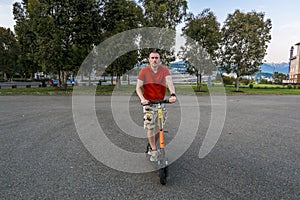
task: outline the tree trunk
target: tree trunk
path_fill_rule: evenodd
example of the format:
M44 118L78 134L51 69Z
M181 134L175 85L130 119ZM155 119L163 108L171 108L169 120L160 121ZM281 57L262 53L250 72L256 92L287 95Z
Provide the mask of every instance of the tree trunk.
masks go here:
M7 77L6 73L4 73L3 78L6 82L7 81Z
M208 81L207 86L210 87L211 87L211 75L208 75Z
M239 76L237 76L236 81L236 85L235 83L236 88L236 92L239 92Z
M89 73L88 78L88 85L91 86L91 73Z
M202 83L201 85L202 80L202 76L203 75L199 74L199 84L198 82L199 86L199 90L201 93L202 89Z
M67 89L67 73L64 71L62 71L62 83L63 89Z
M128 78L127 76L128 80L128 85L130 85L130 75L128 70Z
M29 78L32 82L34 79L34 73L32 73L34 72L30 73L30 78Z
M196 74L197 78L197 89L200 93L202 91L202 87L201 82L202 77L200 73L199 75L198 71Z
M199 89L199 76L197 71L196 76L197 80L196 78L196 85L198 91Z
M119 90L121 89L121 77L122 76L118 75L116 77L116 89Z
M61 79L61 69L59 69L58 72L58 82L57 87L61 87L62 80Z

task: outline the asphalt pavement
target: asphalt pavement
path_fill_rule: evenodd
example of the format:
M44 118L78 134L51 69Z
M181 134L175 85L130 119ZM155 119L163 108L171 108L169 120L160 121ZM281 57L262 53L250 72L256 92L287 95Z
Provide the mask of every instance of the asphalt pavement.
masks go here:
M211 120L211 100L209 96L198 96L198 105L190 104L189 107L200 111L199 125L195 138L183 155L169 166L169 176L167 185L163 186L159 183L158 171L143 173L129 173L116 170L96 159L86 147L76 130L72 109L72 96L28 96L0 96L0 199L300 199L300 96L271 95L251 96L227 96L226 118L222 133L212 151L205 157L200 159L198 154ZM115 123L111 107L111 96L96 96L95 101L96 114L100 125L112 143L127 151L139 153L143 153L146 145L146 138L136 138L125 133ZM167 127L169 132L166 137L167 143L171 142L181 123L178 117L182 111L178 103L169 107ZM129 103L130 117L138 126L142 127L141 108L137 97L131 97ZM103 149L104 154L110 149ZM145 157L145 163L150 163Z

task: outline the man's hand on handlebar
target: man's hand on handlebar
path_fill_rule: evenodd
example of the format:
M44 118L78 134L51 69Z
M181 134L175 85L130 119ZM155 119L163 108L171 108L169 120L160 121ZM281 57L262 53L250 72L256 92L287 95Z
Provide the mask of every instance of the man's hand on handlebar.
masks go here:
M141 104L144 105L148 105L149 103L149 101L145 99L143 100L141 100Z
M175 94L173 92L169 98L169 103L175 103L177 99Z
M177 99L175 94L171 94L169 98L169 99L155 101L151 101L144 99L141 100L141 105L145 106L146 105L152 104L165 103L175 103Z

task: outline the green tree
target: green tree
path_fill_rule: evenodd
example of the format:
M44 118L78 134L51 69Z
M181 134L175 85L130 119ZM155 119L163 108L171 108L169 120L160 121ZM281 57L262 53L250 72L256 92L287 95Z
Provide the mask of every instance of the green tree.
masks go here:
M18 43L14 34L9 28L7 29L3 27L0 27L0 74L1 72L4 80L8 79L12 79L13 75L18 72L17 62L17 58L19 53L19 47Z
M181 23L183 18L185 17L187 8L188 8L186 0L139 0L140 3L142 3L144 10L144 21L143 25L147 27L155 27L168 28L175 29L176 26L180 23Z
M218 45L221 39L220 27L220 23L218 22L216 17L213 12L208 9L204 9L200 14L195 17L191 12L187 17L186 21L186 25L182 28L183 34L184 35L189 37L198 42L200 46L201 46L206 49L207 53L210 55L213 60L215 60L216 56L216 52L218 49Z
M269 19L264 20L264 13L258 13L254 11L247 13L243 13L238 10L236 10L233 14L229 14L223 26L221 31L222 35L222 39L220 45L219 59L219 63L222 69L229 73L234 73L237 75L236 82L236 91L239 91L239 81L240 77L246 75L250 75L258 71L263 59L266 54L267 44L270 41L271 37L270 31L272 26L271 24L271 20Z
M18 33L20 38L23 38L25 44L29 43L28 34L33 36L32 39L34 41L33 48L30 48L26 53L26 58L30 57L30 60L37 65L43 67L43 71L58 73L59 77L60 83L66 83L67 74L77 71L80 65L95 43L99 41L101 37L101 2L96 0L91 0L83 1L77 0L71 1L65 0L61 1L55 0L23 0L22 4L14 4L14 14L17 21L17 25Z
M74 17L72 20L72 25L74 44L72 48L73 62L72 66L74 66L72 69L74 74L79 69L80 65L86 57L89 52L92 52L92 54L95 54L94 50L96 45L103 41L105 37L103 34L105 31L103 22L105 21L103 16L104 12L104 1L93 0L85 1L77 0L75 4L74 13ZM88 63L82 63L86 65L83 69L88 77L90 82L91 75L93 70L102 66L97 66L94 58L91 63L87 64Z
M282 80L287 80L288 76L287 78L287 74L280 73L278 72L274 72L274 77L273 75L274 81L275 83L280 84L284 81Z
M157 27L170 29L175 31L176 26L181 23L186 15L186 11L188 7L186 0L139 0L143 7L144 13L143 27ZM171 61L175 60L175 34L170 37L169 41L159 41L159 38L154 38L149 41L142 41L145 42L151 42L155 41L159 42L158 47L162 47L161 49L147 49L140 51L140 63L145 57L146 59L151 51L156 51L160 53L162 61L167 64ZM162 32L159 34L163 35L166 33ZM155 32L154 37L158 36ZM162 38L167 38L162 36ZM163 47L165 50L162 50Z
M104 9L104 24L103 28L105 29L105 37L110 37L116 34L124 31L133 29L141 27L142 24L143 14L142 8L133 1L123 0L117 0L115 1L106 1ZM132 69L137 62L138 58L137 59L138 53L136 51L126 53L118 58L112 63L108 63L109 65L105 72L112 76L116 75L117 79L116 78L117 84L117 89L121 88L121 76L128 71ZM110 45L114 45L114 48L122 48L126 49L126 46L123 46L126 44L130 46L137 46L136 41L137 35L124 38L118 38L118 44L113 43Z
M29 19L28 12L26 12L26 5L21 4L20 2L17 2L13 4L13 11L14 19L16 22L14 29L18 41L20 45L20 53L18 57L18 60L19 66L25 75L26 77L30 77L32 80L34 77L34 73L38 71L41 71L41 68L36 64L34 59L34 55L37 50L36 41L36 35L33 30L31 22Z
M199 15L195 17L191 12L187 17L186 24L182 30L186 40L185 46L181 48L180 57L189 65L188 72L197 76L197 87L200 92L201 90L202 75L205 74L211 75L211 71L213 70L213 63L216 57L216 52L218 48L218 44L221 38L220 29L220 25L217 21L216 17L213 12L208 9L204 9Z
M57 73L59 76L60 83L65 82L67 74L76 72L86 56L97 44L117 33L136 28L146 26L156 26L175 29L176 25L181 22L187 7L186 1L154 1L140 1L142 6L134 1L122 0L111 1L107 0L89 0L85 1L77 0L22 0L22 3L14 3L14 14L16 22L16 28L17 37L22 47L22 52L20 58L21 61L31 73L41 70L52 73ZM117 63L122 63L122 66L112 68L113 73L117 76L135 65L132 62L136 63L138 53L130 52L130 58L125 56L116 61L113 65ZM84 63L84 75L90 75L92 70L96 67L104 67L106 63L96 63L96 56L94 61ZM100 56L100 53L95 50L94 54ZM132 41L136 43L136 37L132 37ZM167 58L172 60L175 56ZM155 10L158 4L159 10Z

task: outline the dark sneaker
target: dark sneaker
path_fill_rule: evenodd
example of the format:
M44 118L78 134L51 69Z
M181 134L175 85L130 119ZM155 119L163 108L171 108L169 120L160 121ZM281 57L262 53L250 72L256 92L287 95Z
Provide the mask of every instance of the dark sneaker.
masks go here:
M146 152L144 152L148 154L151 155L150 153L152 149L149 143L148 143L146 147Z

